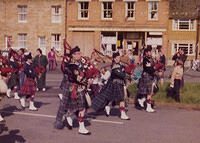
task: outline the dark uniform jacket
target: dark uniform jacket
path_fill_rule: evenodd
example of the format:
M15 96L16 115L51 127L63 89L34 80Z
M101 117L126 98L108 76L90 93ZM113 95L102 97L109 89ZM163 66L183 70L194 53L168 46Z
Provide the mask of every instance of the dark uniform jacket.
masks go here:
M35 79L36 75L32 64L28 65L30 64L25 63L24 68L24 72L27 78L30 78Z
M46 72L46 67L48 63L47 57L45 55L41 55L39 58L39 55L35 57L34 62L33 62L35 67L43 66L45 69ZM39 59L40 59L40 60L39 61Z
M149 56L145 56L143 60L143 75L146 74L151 75L149 76L154 77L155 72L154 65L155 65L153 59Z
M121 83L124 83L125 82L125 78L127 78L127 77L124 66L119 63L114 63L112 67L111 74L111 78L113 81L117 81Z
M79 85L83 85L84 83L84 79L83 81L84 74L81 70L81 65L77 62L75 62L71 61L68 66L69 71L67 72L69 72L68 76L69 80L69 82L74 83ZM81 80L80 78L81 76Z

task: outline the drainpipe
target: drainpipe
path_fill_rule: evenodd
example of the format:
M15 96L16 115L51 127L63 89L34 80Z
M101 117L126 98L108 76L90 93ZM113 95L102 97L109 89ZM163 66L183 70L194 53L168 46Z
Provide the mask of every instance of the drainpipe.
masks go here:
M199 18L200 6L198 6L197 9L197 31L196 42L196 46L195 53L196 51L195 55L195 59L198 59L198 54L199 50L198 52L199 48L199 27L200 29L199 25L200 19Z
M64 4L65 4L65 20L64 20L64 30L65 30L64 34L66 34L64 35L65 37L64 38L65 40L67 40L67 0L64 0ZM64 48L64 55L66 54L66 49ZM64 46L64 47L66 47Z

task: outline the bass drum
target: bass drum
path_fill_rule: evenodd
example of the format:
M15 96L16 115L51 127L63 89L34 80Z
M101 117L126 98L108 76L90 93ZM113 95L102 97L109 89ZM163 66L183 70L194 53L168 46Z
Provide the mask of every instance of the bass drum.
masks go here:
M2 99L5 94L6 94L8 89L6 84L4 80L3 81L1 74L0 76L0 101Z

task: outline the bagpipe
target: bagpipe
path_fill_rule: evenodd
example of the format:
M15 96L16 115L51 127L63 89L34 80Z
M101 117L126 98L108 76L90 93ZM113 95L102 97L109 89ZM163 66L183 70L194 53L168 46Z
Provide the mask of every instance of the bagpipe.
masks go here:
M0 102L4 96L5 96L8 89L6 82L4 81L1 75L0 76L0 86L1 84L0 89Z
M8 60L2 55L0 53L0 66L7 65L8 64Z
M45 71L45 67L43 66L38 66L34 68L35 73L40 74L44 73Z
M157 72L158 71L164 70L164 66L165 68L164 64L163 64L159 62L158 62L156 63L155 64L154 68Z
M12 68L10 67L2 67L0 68L1 74L1 76L6 77L8 77L8 75L14 72Z
M106 61L104 60L105 58L109 61L107 62L112 62L113 59L111 59L113 58L107 55L105 55L96 49L94 49L94 52L98 54L97 55L101 58L102 58L103 61ZM129 65L130 64L127 59L126 57L121 56L120 62L121 62L126 65Z
M81 71L84 71L85 77L87 79L89 79L97 77L99 73L99 71L96 67L95 69L95 65L94 67L95 63L91 63L89 58L88 57L84 57L84 55L81 59L81 62L83 70Z

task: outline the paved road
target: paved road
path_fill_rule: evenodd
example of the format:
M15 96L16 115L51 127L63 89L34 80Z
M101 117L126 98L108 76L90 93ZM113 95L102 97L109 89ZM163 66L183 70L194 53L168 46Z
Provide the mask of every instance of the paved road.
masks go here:
M87 122L87 127L93 134L89 136L78 135L78 130L77 123L74 124L75 128L70 132L66 127L62 130L57 130L53 128L53 125L59 104L59 100L57 95L60 91L58 87L63 76L57 71L55 72L48 73L48 79L47 84L50 88L45 92L39 92L35 99L36 105L40 110L35 112L27 109L24 111L20 111L20 106L17 100L5 98L1 103L0 109L7 122L3 132L0 136L0 143L19 143L23 142L30 143L135 143L133 142L140 143L199 143L200 123L200 111L189 111L160 106L156 107L157 113L148 113L134 109L133 105L130 105L128 114L132 119L129 121L123 121L118 118L119 111L116 109L111 110L112 116L107 118L103 115L99 115L94 119L89 118Z

